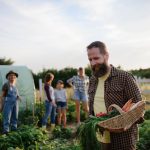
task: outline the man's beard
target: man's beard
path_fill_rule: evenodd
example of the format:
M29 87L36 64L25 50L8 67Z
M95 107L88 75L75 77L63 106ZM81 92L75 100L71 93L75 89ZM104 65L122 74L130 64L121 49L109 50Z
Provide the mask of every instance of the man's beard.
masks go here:
M92 66L93 75L96 77L101 77L108 73L108 67L104 62L103 64L99 64Z

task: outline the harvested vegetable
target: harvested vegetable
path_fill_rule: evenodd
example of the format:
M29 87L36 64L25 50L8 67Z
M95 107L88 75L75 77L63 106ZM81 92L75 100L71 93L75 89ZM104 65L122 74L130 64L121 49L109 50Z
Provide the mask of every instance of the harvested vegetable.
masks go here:
M82 146L83 150L102 150L101 145L98 139L100 137L105 138L105 137L101 135L107 135L105 134L104 134L106 130L103 128L97 125L99 123L102 121L109 119L118 115L119 115L119 112L117 110L113 110L107 114L102 112L99 113L95 116L91 116L79 127L77 132L81 146ZM122 112L127 112L133 108L135 106L131 99L126 103L125 104L122 109ZM100 139L100 141L105 141L105 139L103 140ZM106 138L111 138L107 136ZM109 141L108 139L107 141Z
M80 126L77 131L77 134L81 145L83 150L101 150L101 146L99 140L98 142L97 136L98 132L99 132L103 133L104 129L99 127L97 124L101 121L103 121L113 117L117 115L119 115L119 113L118 112L114 110L113 112L112 110L112 112L108 114L104 113L100 113L96 115L100 117L91 116L82 124Z

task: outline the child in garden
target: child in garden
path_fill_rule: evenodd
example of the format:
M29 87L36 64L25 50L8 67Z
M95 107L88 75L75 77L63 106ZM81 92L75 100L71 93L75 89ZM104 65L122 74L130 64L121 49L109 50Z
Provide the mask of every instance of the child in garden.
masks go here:
M6 75L6 79L9 80L5 83L4 84L2 88L2 93L3 103L4 103L2 112L3 114L3 134L7 134L8 133L10 129L9 128L11 125L11 130L13 131L17 130L18 113L18 99L20 99L17 87L16 86L16 79L18 76L18 74L17 73L13 71L9 71Z
M45 113L42 123L42 128L46 129L46 126L49 116L51 120L51 130L52 132L55 127L55 123L56 111L56 106L54 94L54 90L52 86L51 85L54 78L54 75L51 73L47 73L49 74L46 74L45 78L44 91L46 99L45 102Z
M66 115L67 101L66 92L64 88L63 89L64 85L62 80L59 80L57 83L55 93L55 97L57 104L58 116L57 120L58 118L58 124L61 125L61 121L63 121L63 127L66 128Z

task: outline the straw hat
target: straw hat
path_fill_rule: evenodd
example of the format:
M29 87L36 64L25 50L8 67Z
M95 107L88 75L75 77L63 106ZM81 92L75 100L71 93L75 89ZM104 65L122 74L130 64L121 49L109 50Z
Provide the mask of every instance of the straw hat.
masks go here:
M9 71L6 75L6 79L8 79L8 77L10 74L14 74L18 79L18 73L15 72L11 70L12 71Z

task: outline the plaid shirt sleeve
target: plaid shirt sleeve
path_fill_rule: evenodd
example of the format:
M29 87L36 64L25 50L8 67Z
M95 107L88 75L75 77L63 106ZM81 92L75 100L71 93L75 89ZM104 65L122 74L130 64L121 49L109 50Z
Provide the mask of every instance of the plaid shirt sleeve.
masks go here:
M141 93L135 79L132 74L128 74L126 79L124 91L127 99L128 100L132 98L133 98L133 102L136 103L137 103L137 102L142 100Z
M69 82L73 83L74 81L74 76L66 81L68 82L66 83L71 83Z
M92 76L89 81L88 94L89 98L88 96L89 102L89 115L94 115L94 110L93 106L94 102L94 98L96 89L97 85L96 87L97 83L95 78L94 77L94 76Z
M132 98L133 102L136 103L142 100L141 92L140 91L135 79L132 74L129 74L127 77L126 83L125 86L125 92L126 96L128 99L128 100ZM144 122L144 117L142 117L135 123L140 124Z

